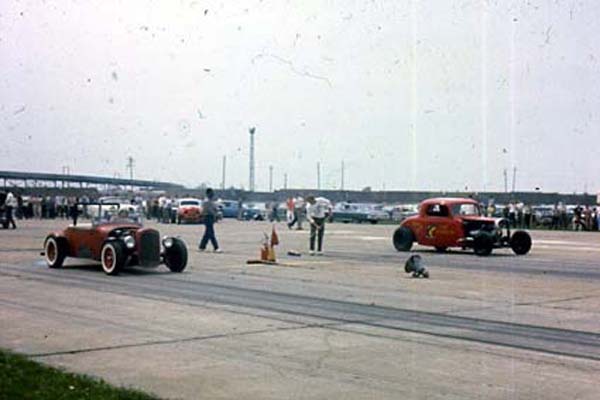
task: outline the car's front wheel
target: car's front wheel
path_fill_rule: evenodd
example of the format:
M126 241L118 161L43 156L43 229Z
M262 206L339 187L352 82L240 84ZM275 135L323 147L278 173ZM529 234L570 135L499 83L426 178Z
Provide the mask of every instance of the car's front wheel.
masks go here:
M171 246L165 249L164 260L166 265L171 272L181 273L186 267L188 258L187 248L184 242L180 239L176 238L172 238L173 242Z
M103 270L107 275L117 275L121 271L124 266L126 257L124 244L118 241L112 241L104 244L101 250L101 262Z
M410 229L404 226L397 229L394 233L393 238L393 244L397 251L409 251L412 247L414 240L414 235Z

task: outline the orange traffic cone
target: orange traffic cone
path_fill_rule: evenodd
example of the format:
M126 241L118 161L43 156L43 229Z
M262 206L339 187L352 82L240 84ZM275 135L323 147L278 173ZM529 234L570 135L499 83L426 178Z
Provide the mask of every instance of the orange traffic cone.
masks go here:
M281 242L279 242L279 238L275 229L275 225L273 225L272 230L270 242L271 246L272 247L277 245Z

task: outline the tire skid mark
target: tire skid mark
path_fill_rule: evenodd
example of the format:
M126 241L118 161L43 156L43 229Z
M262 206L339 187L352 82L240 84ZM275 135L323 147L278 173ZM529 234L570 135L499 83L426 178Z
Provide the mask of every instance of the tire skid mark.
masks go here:
M45 279L51 279L56 283L66 285L77 283L87 288L135 296L149 292L156 296L171 299L181 299L235 306L296 316L319 319L345 324L350 323L402 332L418 333L452 339L469 341L572 357L600 361L600 335L596 333L505 322L380 306L286 293L168 277L163 274L143 275L132 277L113 278L63 274L50 278L51 271L42 273Z

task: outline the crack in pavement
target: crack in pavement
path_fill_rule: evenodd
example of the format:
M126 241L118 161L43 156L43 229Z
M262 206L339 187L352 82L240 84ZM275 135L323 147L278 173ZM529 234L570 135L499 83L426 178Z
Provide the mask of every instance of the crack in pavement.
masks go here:
M240 337L260 334L269 333L317 328L326 328L347 324L347 322L343 323L319 324L304 324L300 326L288 327L281 327L233 333L226 333L191 337L174 339L158 340L136 343L123 344L119 345L95 347L61 351L42 353L25 354L25 356L33 358L42 358L63 355L70 355L103 351L117 350L131 348L175 344L181 343L202 341L216 339Z

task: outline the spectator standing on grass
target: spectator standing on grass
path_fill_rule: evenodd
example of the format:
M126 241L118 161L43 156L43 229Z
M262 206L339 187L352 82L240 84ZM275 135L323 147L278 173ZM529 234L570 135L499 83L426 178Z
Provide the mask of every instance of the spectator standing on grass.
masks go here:
M12 225L12 229L16 229L16 226L13 215L13 211L17 206L18 205L17 200L13 193L9 191L7 194L4 205L7 222L7 226Z
M323 201L317 201L314 196L308 196L306 200L307 203L306 208L306 214L307 220L310 224L310 239L309 243L310 251L310 255L315 255L315 238L317 241L317 254L322 255L323 240L327 207Z
M206 198L202 204L205 229L204 234L200 242L199 247L200 251L204 252L209 241L210 241L213 247L215 253L221 253L222 251L219 247L215 234L214 225L218 210L214 200L214 192L212 188L208 188L206 191Z

